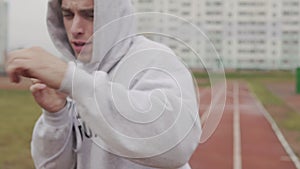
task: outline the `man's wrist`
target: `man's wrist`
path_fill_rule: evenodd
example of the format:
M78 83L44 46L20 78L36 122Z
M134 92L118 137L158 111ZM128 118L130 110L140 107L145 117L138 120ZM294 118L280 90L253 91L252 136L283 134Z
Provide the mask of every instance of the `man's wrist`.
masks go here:
M67 100L65 99L63 100L61 100L57 102L58 103L54 105L49 108L47 108L49 109L45 111L48 111L50 113L55 113L61 110L66 106L67 102Z
M43 110L43 118L48 125L57 127L59 126L66 125L69 120L70 116L69 111L69 106L70 102L68 100L63 108L56 112L52 112L52 113L44 109Z

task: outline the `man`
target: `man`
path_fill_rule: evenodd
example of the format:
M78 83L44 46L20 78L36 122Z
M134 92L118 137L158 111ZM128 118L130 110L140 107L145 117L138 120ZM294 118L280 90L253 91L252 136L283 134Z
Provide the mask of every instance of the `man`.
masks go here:
M151 41L141 36L135 35L133 10L130 0L50 0L48 6L48 30L55 45L59 49L67 63L38 47L21 50L10 53L6 69L11 81L18 83L21 76L32 78L33 83L30 89L36 101L43 109L43 113L35 125L31 146L33 160L36 168L79 169L132 169L175 168L186 169L190 168L188 162L200 139L201 129L198 114L197 101L192 79L189 72L174 55L170 49L162 45Z

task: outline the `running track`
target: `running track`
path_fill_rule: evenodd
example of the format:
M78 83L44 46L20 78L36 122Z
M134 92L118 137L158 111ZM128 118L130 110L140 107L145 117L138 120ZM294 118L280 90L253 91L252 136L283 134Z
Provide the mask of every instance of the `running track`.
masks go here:
M214 134L205 142L200 144L190 161L192 169L299 169L299 162L292 152L288 155L289 146L281 143L283 141L279 141L280 135L276 134L273 129L268 115L265 110L250 91L245 83L233 82L229 82L227 85L227 89L226 93L220 93L226 96L226 102L222 118ZM203 116L209 107L211 98L209 89L200 90L200 117L205 119L205 115ZM223 105L215 105L220 107ZM284 138L280 138L285 142ZM287 147L285 149L283 145Z

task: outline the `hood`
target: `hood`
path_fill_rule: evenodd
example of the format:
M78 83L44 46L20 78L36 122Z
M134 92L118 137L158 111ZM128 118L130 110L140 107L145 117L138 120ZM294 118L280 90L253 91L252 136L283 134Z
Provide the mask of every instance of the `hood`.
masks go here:
M91 72L98 70L108 72L128 51L132 43L133 36L135 33L135 23L133 13L133 8L131 0L94 0L94 27L93 42L93 52L91 60L87 63L82 63L80 64L86 71ZM61 52L64 59L68 61L76 61L76 58L70 45L67 36L63 23L63 19L61 11L60 0L49 0L48 4L47 21L48 31L53 42L57 49Z

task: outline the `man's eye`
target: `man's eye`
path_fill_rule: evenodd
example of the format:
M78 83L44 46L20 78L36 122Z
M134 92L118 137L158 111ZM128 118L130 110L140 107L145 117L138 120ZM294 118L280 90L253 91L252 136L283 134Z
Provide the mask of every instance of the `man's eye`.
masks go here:
M62 12L63 17L68 18L70 18L74 16L74 14L69 12Z
M89 12L84 12L84 14L83 14L86 18L91 19L95 18L94 17L94 12L92 11L87 11Z
M94 17L94 14L92 13L90 13L86 15L89 17L92 18Z

